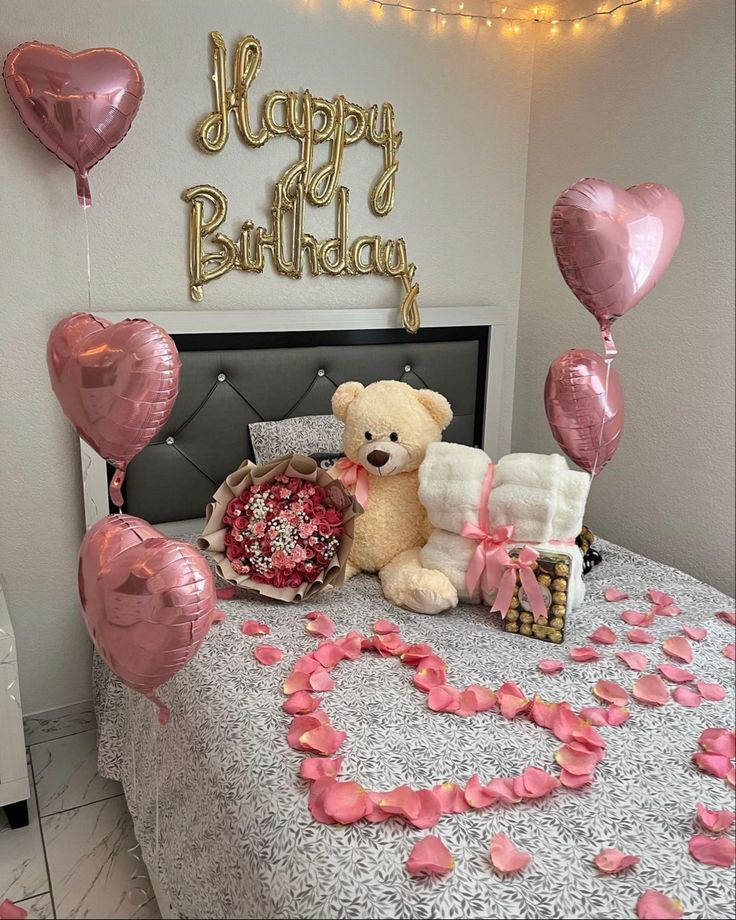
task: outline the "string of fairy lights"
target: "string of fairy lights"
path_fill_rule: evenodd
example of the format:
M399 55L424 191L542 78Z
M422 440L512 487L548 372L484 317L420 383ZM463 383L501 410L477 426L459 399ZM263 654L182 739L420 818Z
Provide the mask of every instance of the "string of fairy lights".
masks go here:
M492 28L497 24L505 34L519 34L525 26L546 27L551 35L557 36L565 26L574 33L582 31L585 24L590 20L611 21L618 25L623 15L631 8L652 6L657 12L669 7L671 0L611 0L593 10L575 15L558 15L553 2L534 4L529 8L487 0L485 10L479 9L483 4L479 2L445 2L441 5L427 4L413 0L343 0L344 5L363 2L373 8L378 14L393 10L407 15L424 14L433 18L437 28L443 28L453 21L469 26Z

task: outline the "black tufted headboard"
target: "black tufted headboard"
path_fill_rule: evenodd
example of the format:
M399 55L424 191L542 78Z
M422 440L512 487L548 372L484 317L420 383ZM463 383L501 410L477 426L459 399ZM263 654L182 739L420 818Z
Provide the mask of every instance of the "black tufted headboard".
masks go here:
M413 335L397 330L310 332L173 334L182 360L180 394L164 430L129 466L125 484L125 511L155 523L201 517L216 487L247 458L253 458L247 424L256 421L331 413L331 397L338 384L351 379L367 384L382 379L400 379L415 387L435 389L448 397L456 416L445 433L446 439L470 445L482 445L489 327L429 328Z

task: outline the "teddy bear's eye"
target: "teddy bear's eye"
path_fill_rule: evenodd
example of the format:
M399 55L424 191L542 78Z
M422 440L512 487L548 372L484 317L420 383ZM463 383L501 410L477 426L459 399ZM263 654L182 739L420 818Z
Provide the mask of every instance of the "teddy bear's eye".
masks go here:
M370 442L373 438L373 434L367 431L366 431L364 435L366 440Z
M389 437L392 442L396 442L399 440L399 436L397 432L394 432L390 433Z

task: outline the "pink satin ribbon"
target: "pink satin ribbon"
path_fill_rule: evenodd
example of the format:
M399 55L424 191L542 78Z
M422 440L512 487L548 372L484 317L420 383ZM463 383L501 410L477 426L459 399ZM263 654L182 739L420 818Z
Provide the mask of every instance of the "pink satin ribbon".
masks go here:
M343 457L335 463L335 469L338 473L338 477L345 487L354 494L360 505L365 509L368 498L368 472L359 464L346 457Z
M477 525L467 522L462 526L461 535L469 539L476 540L478 544L471 557L466 573L466 587L471 597L480 583L486 591L497 589L491 612L501 612L502 619L507 615L516 583L516 572L518 571L521 584L527 596L535 621L546 614L547 610L541 590L531 566L540 554L528 544L521 549L517 560L512 559L504 547L513 539L514 525L499 525L489 533L489 507L495 469L494 464L490 463L482 484Z

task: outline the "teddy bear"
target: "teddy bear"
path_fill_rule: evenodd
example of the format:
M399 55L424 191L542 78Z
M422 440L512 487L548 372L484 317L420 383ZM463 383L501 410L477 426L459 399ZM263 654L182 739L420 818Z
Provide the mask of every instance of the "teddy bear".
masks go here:
M421 613L437 613L458 605L457 593L448 577L436 570L422 567L419 552L426 542L432 529L418 495L418 470L429 444L440 441L453 416L449 401L439 393L426 389L416 390L404 382L385 380L365 386L358 382L345 382L338 387L332 398L333 415L344 424L343 446L346 457L335 466L335 474L354 491L365 512L356 520L354 540L345 577L361 572L378 573L385 597L397 606Z

